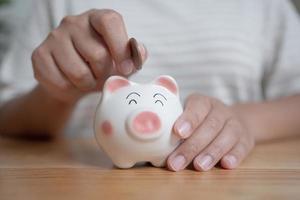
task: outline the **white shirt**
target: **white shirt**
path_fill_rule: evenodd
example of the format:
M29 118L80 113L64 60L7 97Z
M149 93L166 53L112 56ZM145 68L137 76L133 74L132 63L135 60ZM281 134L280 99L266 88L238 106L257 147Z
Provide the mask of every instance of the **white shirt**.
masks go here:
M129 36L133 36L145 44L149 52L149 58L141 70L130 79L140 82L147 82L161 74L167 74L173 76L178 82L182 101L191 93L196 92L218 98L227 104L239 102L251 102L277 98L284 96L300 93L300 24L299 17L289 0L232 0L222 1L212 0L166 1L152 0L145 1L135 0L73 0L40 0L33 3L31 14L21 27L17 30L13 42L2 63L0 77L1 85L0 98L2 102L31 89L36 83L33 77L30 57L32 52L46 37L49 32L58 25L63 17L70 14L75 15L92 8L111 8L122 14L126 25ZM99 94L90 94L80 102L68 128L69 132L79 132L78 128L88 128L87 132L91 132L93 112L99 100Z

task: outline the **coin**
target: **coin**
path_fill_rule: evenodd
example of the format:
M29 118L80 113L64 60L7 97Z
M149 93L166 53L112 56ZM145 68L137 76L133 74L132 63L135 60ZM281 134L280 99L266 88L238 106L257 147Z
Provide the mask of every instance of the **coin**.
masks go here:
M131 55L135 66L137 70L140 70L142 67L143 61L141 53L138 47L138 43L136 39L135 38L131 38L129 41L131 51Z

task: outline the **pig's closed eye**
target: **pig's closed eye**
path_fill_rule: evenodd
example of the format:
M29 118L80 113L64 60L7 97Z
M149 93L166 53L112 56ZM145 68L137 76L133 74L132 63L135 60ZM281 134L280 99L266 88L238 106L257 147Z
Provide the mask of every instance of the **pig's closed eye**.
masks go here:
M167 99L163 94L159 93L155 93L153 96L153 98L160 97L161 97L165 100L167 101Z
M162 103L167 101L167 99L163 94L159 93L155 93L153 96L154 99L156 99L155 102L155 104L161 104L161 106L164 106L164 103Z
M134 97L137 98L141 96L139 93L135 92L132 92L128 94L126 98L126 99L130 99L128 103L128 105L133 104L133 103L137 104L137 100L135 99L134 98ZM130 97L133 99L128 98Z
M155 104L158 103L162 105L163 106L164 106L163 102L161 100L157 100L156 99Z
M131 99L128 104L129 104L129 105L133 103L137 104L137 101L135 99Z

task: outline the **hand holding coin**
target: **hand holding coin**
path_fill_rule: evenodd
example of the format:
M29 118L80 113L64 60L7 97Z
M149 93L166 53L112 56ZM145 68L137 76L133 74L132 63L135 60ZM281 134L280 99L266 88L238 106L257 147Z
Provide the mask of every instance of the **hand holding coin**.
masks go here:
M75 102L83 96L91 92L101 90L106 79L112 75L119 75L128 77L141 68L147 57L147 52L145 46L132 38L128 41L128 37L125 24L121 15L114 10L104 9L93 9L78 15L65 16L59 25L49 33L45 40L34 50L31 57L34 75L36 79L42 87L44 89L55 98L61 101L68 102Z

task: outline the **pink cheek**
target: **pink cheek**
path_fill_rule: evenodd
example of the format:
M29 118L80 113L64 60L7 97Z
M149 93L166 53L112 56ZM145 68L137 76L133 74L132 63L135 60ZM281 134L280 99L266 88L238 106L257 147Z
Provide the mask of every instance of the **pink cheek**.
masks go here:
M109 136L113 134L113 127L111 123L109 121L105 120L101 125L101 129L104 134L108 136Z

